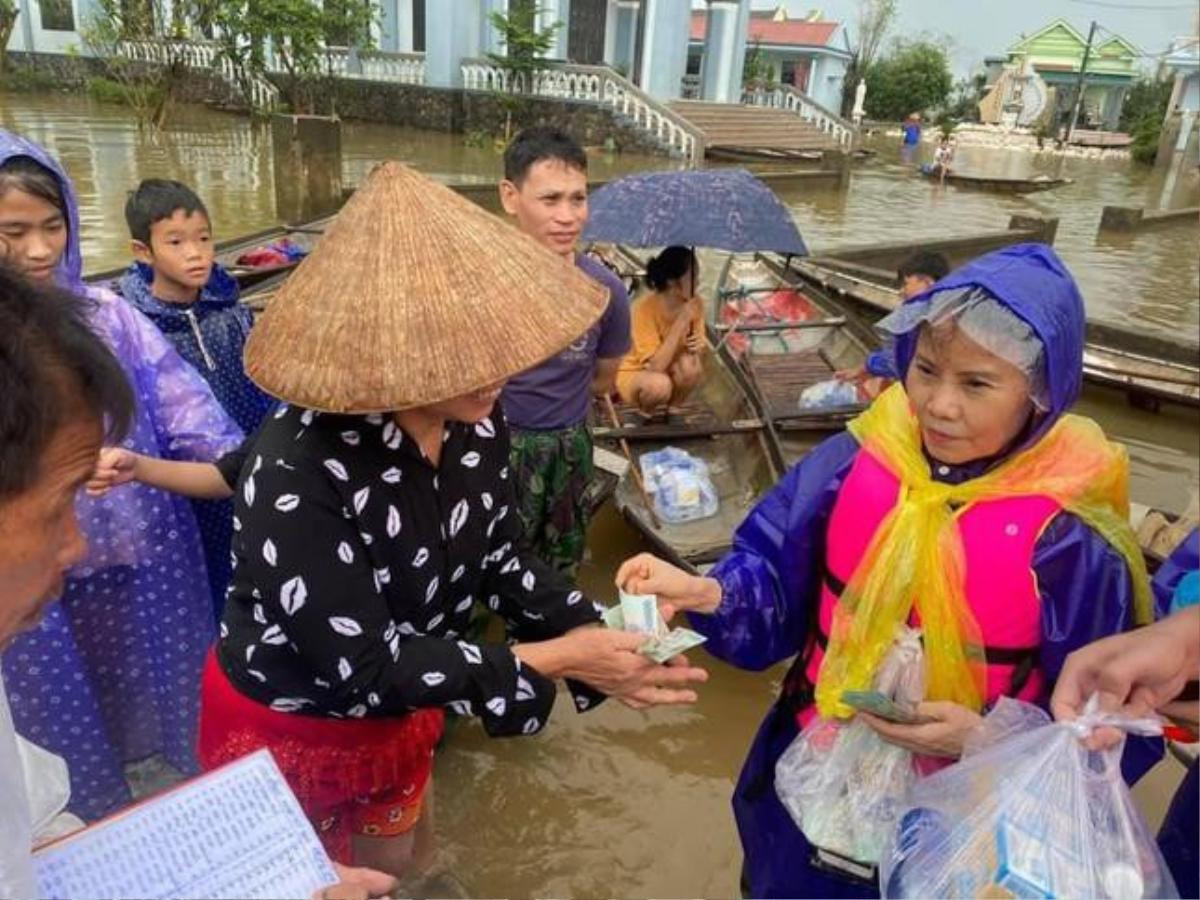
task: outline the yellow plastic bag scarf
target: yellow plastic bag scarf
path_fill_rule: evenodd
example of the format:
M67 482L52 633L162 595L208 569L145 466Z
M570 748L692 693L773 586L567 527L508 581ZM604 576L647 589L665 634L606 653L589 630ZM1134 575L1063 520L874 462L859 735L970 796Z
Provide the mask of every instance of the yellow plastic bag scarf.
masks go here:
M901 482L897 502L877 529L836 606L829 641L815 692L820 715L846 717L854 711L840 701L843 691L869 689L878 666L890 646L899 624L906 622L915 604L924 634L928 699L955 702L977 711L982 707L986 670L978 625L964 595L965 560L957 518L973 502L1024 495L1047 495L1101 534L1124 558L1132 575L1137 622L1150 622L1153 612L1144 561L1128 520L1128 459L1124 448L1107 440L1099 426L1088 418L1065 414L1040 441L978 478L956 485L934 482L922 448L918 425L902 385L896 384L848 426L860 444Z

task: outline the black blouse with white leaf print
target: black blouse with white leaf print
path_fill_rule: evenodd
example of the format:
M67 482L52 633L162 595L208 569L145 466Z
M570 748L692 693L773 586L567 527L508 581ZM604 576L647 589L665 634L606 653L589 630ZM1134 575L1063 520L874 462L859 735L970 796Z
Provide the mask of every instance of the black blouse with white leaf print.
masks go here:
M437 468L388 416L332 416L283 406L263 426L243 472L235 501L234 576L221 627L218 655L222 668L242 693L279 711L334 717L389 716L422 707L447 706L460 713L478 715L492 735L534 733L544 726L554 700L555 684L518 660L505 645L474 644L461 639L476 603L483 603L506 620L512 633L522 640L543 640L598 620L597 608L557 572L516 546L520 530L508 468L509 436L499 411L478 425L448 424ZM571 684L578 709L594 706L600 695Z

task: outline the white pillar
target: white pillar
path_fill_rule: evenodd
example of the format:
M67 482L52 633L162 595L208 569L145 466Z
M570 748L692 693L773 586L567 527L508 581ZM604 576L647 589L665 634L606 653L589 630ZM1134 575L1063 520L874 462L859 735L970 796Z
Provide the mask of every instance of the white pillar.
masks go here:
M749 3L736 0L709 0L702 72L702 98L709 101L730 103L741 102L741 70L739 65L735 71L734 63L738 56L739 47L744 47L748 20L741 15L741 7L749 7Z
M508 0L481 0L481 16L480 49L481 55L491 54L504 55L506 51L500 31L494 27L491 21L492 13L497 12L505 16L508 12Z
M426 83L431 86L444 87L462 87L461 62L463 58L477 56L479 49L479 0L454 0L454 2L427 2L425 9L425 35Z
M682 81L686 68L691 16L690 0L643 0L644 14L644 27L639 86L660 101L676 99L681 95Z
M395 8L395 51L406 53L413 52L414 46L414 14L412 0L394 0Z
M570 0L540 0L535 21L535 26L538 31L548 28L556 23L561 23L554 33L554 40L547 52L547 57L559 59L566 59L568 54L568 36L570 16Z
M613 67L622 69L631 80L636 80L633 68L635 63L640 0L616 0L616 26L614 30L614 43L613 56L610 63Z
M607 0L605 26L605 38L603 56L603 62L610 66L615 66L616 62L617 35L619 15L619 6L616 0Z

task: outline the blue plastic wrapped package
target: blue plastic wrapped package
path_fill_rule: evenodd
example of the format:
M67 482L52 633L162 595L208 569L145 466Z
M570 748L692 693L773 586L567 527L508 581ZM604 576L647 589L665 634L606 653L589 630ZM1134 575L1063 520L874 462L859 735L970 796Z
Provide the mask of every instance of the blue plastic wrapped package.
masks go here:
M1161 723L1154 719L1131 719L1097 712L1094 699L1079 720L1054 723L1041 708L1003 697L968 743L960 762L916 782L880 864L880 884L883 897L924 897L1107 898L1129 900L1145 897L1178 897L1175 885L1153 838L1132 801L1120 771L1121 746L1104 752L1088 751L1079 739L1101 724L1140 734L1161 733Z
M705 462L678 448L668 447L642 454L639 461L647 492L652 495L654 510L663 521L674 524L715 516L719 506L717 494Z

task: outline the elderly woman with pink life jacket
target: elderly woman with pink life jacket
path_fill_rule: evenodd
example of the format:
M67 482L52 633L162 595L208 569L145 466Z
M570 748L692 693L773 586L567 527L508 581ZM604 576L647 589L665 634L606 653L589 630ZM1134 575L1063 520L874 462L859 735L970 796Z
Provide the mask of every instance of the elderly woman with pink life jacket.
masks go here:
M668 613L685 609L715 655L744 669L763 669L794 656L780 694L754 741L732 799L745 855L742 891L753 897L866 897L879 895L871 865L838 867L805 837L776 793L776 763L805 727L818 719L862 719L887 745L907 748L922 773L954 760L990 705L1005 694L1044 705L1068 653L1093 640L1151 620L1154 611L1143 562L1126 520L1128 465L1124 449L1109 442L1094 421L1066 413L1080 392L1085 324L1083 301L1071 275L1049 246L1026 243L982 256L908 301L879 325L892 336L901 382L884 393L845 430L817 446L759 503L735 533L732 551L704 577L685 573L646 553L625 562L616 579L626 589L655 594ZM899 724L849 707L845 694L870 690L901 629L920 631L925 700L915 708L920 724ZM1155 741L1130 739L1124 760L1126 778L1142 774L1162 750Z

